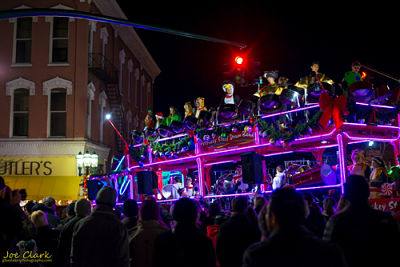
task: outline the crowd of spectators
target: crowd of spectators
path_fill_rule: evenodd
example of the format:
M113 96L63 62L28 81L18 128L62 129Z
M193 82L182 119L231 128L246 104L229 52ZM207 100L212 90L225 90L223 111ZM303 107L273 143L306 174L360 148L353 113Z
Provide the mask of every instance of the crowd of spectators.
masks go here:
M104 187L97 193L95 205L83 198L68 205L66 209L67 216L61 219L56 213L55 200L51 197L44 198L40 203L28 202L21 208L21 193L12 191L0 178L0 215L0 248L2 265L19 266L14 262L3 261L11 255L16 258L26 252L49 256L51 260L44 262L39 261L23 262L24 266L131 266L139 267L180 266L218 267L255 266L389 266L396 258L396 252L400 251L400 235L399 224L390 213L376 210L368 205L369 185L362 176L350 175L344 185L344 194L339 200L327 195L319 205L311 193L298 191L295 187L288 185L274 191L271 195L254 197L238 196L232 199L230 210L223 210L217 199L211 203L184 197L176 201L167 209L149 195L139 203L131 199L126 200L120 208L116 207L117 192L112 187Z

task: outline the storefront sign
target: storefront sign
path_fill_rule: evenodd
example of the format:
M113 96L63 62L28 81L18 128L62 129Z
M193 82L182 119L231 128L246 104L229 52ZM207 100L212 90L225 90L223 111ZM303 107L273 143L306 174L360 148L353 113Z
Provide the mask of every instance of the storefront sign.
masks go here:
M76 159L63 157L64 158L42 158L20 157L4 157L0 159L0 175L11 176L76 176Z
M224 137L220 135L214 137L210 137L210 140L206 141L203 140L200 145L201 145L201 150L204 152L209 152L222 150L226 149L230 149L243 146L248 145L254 144L254 137L253 133L249 133L245 131L239 131L241 132L230 133L228 134Z

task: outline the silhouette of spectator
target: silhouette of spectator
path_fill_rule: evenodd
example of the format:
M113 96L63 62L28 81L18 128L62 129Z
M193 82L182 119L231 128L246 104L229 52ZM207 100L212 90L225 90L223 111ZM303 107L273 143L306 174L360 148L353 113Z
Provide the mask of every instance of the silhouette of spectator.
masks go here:
M71 202L73 203L68 204L66 208L66 214L67 216L65 218L61 219L60 223L58 227L61 229L63 225L64 225L75 216L75 209L74 211L75 202Z
M54 257L56 250L58 242L59 235L59 231L51 228L47 220L46 213L41 210L37 210L32 213L31 218L32 222L35 224L37 231L35 238L34 238L36 242L38 250L38 253L46 253L46 252Z
M246 214L248 207L248 198L244 196L240 196L232 199L232 214L230 218L220 226L220 228L216 244L216 253L221 267L230 266L228 267L241 266L244 251L250 244L260 241L260 234L257 228L249 219L245 214Z
M243 267L262 266L305 266L309 267L324 266L346 266L344 256L339 247L335 244L321 240L304 227L305 218L307 211L302 195L291 188L281 188L273 192L266 208L266 212L265 225L261 228L266 228L270 234L266 240L250 246L246 251L243 258Z
M344 196L350 203L347 208L333 216L328 222L324 234L324 239L333 241L341 246L350 266L391 266L393 259L388 255L396 255L400 249L400 237L399 226L395 219L389 213L373 209L368 203L369 193L369 185L363 176L354 175L350 175L344 185Z
M124 217L126 218L122 219L122 223L126 226L128 231L128 235L129 235L135 231L136 231L137 227L137 223L138 219L137 220L138 212L138 205L136 201L132 199L126 199L122 207L122 213L126 216Z
M322 238L325 226L325 221L320 208L318 204L314 201L314 197L312 193L311 192L307 192L303 194L303 195L308 207L309 211L309 213L306 219L305 226L312 232L319 237Z
M131 262L131 266L139 267L143 267L152 266L153 258L154 245L154 241L159 234L170 230L160 223L160 209L155 199L154 198L144 199L140 208L140 223L136 231L130 235L129 240Z
M161 234L156 239L154 245L153 267L163 266L164 267L177 267L208 266L212 267L215 266L215 255L213 245L211 240L200 233L196 226L196 222L199 217L199 209L194 200L187 198L180 198L174 205L172 208L172 215L176 223L174 229Z
M43 198L43 204L49 209L47 214L47 218L49 225L53 228L57 228L57 227L60 223L61 220L60 219L56 214L56 202L54 198L50 196Z
M254 210L257 214L258 215L266 203L266 201L264 197L259 196L257 197L256 198L254 202Z
M214 202L210 204L208 210L208 216L207 216L202 224L200 230L201 228L202 233L206 233L207 231L207 227L215 224L215 219L218 215L222 214L221 209L221 208L218 202Z
M22 230L23 225L22 224L21 217L19 211L15 206L19 204L18 196L13 198L11 189L3 183L5 182L0 178L0 187L3 186L3 187L0 191L0 212L1 216L0 223L0 256L4 256L7 251L12 251L16 244L18 236Z
M323 210L322 214L324 218L325 222L327 222L330 218L332 216L335 214L335 208L336 202L334 198L332 197L326 197L323 202Z
M61 227L61 231L57 250L56 261L58 266L70 266L69 262L70 262L71 247L72 241L73 230L76 223L83 218L91 214L91 206L90 202L86 199L82 198L75 202L74 209L75 216L72 217L66 224Z
M97 206L90 215L78 221L74 228L71 252L71 262L72 266L129 266L129 247L127 229L114 214L113 209L116 203L117 192L111 187L102 187L96 195L96 202Z

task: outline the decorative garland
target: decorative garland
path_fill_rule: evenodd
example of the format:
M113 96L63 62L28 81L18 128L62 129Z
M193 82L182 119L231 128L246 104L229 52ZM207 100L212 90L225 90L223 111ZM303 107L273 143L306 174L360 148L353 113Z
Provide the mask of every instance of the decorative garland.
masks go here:
M319 121L323 111L319 111L314 114L312 118L304 123L299 123L293 127L284 128L276 121L269 123L265 121L260 118L257 119L256 124L258 126L261 137L268 137L275 141L281 140L285 142L289 142L302 135L306 135L307 133L311 134L313 129L319 128Z

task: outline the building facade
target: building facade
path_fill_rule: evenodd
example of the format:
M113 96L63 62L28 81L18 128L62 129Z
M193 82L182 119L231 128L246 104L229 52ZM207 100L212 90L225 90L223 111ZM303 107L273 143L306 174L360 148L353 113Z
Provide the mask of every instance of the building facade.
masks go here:
M104 116L111 112L111 120L126 139L132 129L143 128L144 117L153 104L153 83L160 70L133 28L129 27L78 18L37 16L33 17L13 18L0 20L0 31L2 35L0 42L0 120L3 124L0 128L0 174L13 189L26 188L30 199L39 199L46 195L52 195L58 199L70 199L77 196L80 178L75 155L87 152L98 154L98 167L95 172L109 173L112 160L123 153L123 143ZM29 8L49 8L80 11L124 19L127 19L115 0L16 0L2 3L1 10Z

